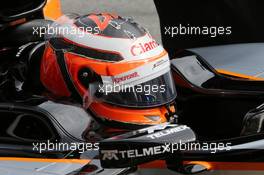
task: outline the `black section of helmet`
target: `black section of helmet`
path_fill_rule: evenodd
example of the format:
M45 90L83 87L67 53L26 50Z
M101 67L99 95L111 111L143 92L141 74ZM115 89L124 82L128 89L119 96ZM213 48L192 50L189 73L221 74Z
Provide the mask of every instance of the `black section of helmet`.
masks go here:
M118 38L134 39L145 35L147 31L141 26L137 23L131 18L126 18L118 16L113 16L110 14L92 14L88 15L86 15L81 17L77 19L76 20L74 24L78 27L85 29L91 33L95 34L99 34L107 37ZM105 19L104 15L108 15L112 17L112 19L108 22L107 27L102 30L100 30L100 26L98 26L96 22L90 18L89 19L89 15L95 15L101 23L107 22L105 20Z
M91 59L106 61L117 62L123 60L124 58L120 55L116 53L108 52L106 52L91 48L77 45L78 44L71 43L61 38L51 38L49 41L52 47L56 50L66 50L73 53L79 55L84 57L82 58L88 57Z

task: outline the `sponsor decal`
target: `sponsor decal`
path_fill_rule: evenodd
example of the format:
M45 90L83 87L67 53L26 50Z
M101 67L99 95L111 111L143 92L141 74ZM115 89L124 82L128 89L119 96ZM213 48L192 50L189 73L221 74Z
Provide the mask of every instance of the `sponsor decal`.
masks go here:
M102 160L106 160L106 159L110 160L115 159L115 160L119 160L117 156L118 152L118 150L102 150L101 152L103 155Z
M156 139L162 137L175 133L188 129L190 127L184 126L178 126L180 127L173 128L166 130L155 133L147 136L148 137L152 139Z
M152 70L153 69L154 69L160 66L168 61L168 59L164 59L157 61L153 66Z
M213 142L209 143L205 142L194 142L195 138L182 142L182 140L181 140L177 143L165 143L162 145L160 145L135 149L125 150L101 150L102 155L103 153L102 160L118 160L125 159L138 158L165 154L169 153L170 154L178 153L181 151L210 151L210 153L214 154L219 151L229 151L233 149L232 144L233 143L227 142L229 143L224 143L218 142L220 143Z
M156 61L151 61L147 60L146 63L128 71L117 75L111 76L101 76L103 81L103 86L108 85L108 87L117 85L121 85L134 86L148 81L156 78L160 76L165 74L170 71L170 64L168 56L168 54L165 54L165 55L156 59L154 60Z
M139 76L138 72L133 72L133 73L126 75L125 75L121 77L113 78L113 82L116 83L118 83L126 81L134 78L139 77Z
M130 50L131 54L134 56L136 56L142 54L151 50L159 46L159 45L155 40L151 40L150 42L143 43L139 43L132 46Z
M87 17L94 21L98 27L99 27L100 31L104 31L108 26L111 20L115 18L112 15L108 14L102 14L100 19L99 16L94 14L95 15L90 15Z
M151 147L139 149L123 150L122 151L116 150L102 150L101 152L103 155L102 160L107 160L105 159L112 160L117 160L130 158L135 158L149 156L157 155L172 151L171 150L170 145L171 144L164 144L166 145L162 145Z

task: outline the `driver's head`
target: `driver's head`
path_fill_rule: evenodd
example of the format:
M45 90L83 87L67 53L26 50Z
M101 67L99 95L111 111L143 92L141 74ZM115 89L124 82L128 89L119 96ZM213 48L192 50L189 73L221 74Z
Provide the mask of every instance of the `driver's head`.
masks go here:
M72 97L81 101L84 97L88 98L90 110L96 114L96 116L113 121L118 121L123 117L122 122L144 124L154 124L166 121L165 117L160 117L166 113L166 110L160 107L171 102L175 99L176 94L173 82L171 78L169 58L167 53L162 46L158 44L144 28L140 26L130 18L124 18L115 15L101 13L103 14L91 14L70 19L64 17L52 25L53 29L51 29L43 58L41 62L40 78L44 86L55 95L62 97Z

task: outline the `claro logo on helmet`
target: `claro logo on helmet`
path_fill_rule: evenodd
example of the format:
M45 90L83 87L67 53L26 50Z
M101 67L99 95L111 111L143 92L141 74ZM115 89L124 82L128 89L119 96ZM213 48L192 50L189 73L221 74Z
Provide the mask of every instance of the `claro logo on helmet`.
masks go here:
M138 72L134 72L132 73L121 77L115 78L113 80L114 83L119 83L133 78L138 77L139 77L139 76Z
M159 46L159 44L154 40L151 41L146 43L140 43L136 44L131 47L130 51L133 56L136 56L142 54L155 48Z

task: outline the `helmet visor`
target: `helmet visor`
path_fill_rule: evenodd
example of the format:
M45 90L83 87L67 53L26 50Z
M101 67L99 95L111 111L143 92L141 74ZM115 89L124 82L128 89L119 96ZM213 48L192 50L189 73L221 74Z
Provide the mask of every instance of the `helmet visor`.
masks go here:
M172 77L170 71L158 77L143 83L132 86L125 85L123 86L112 86L110 90L99 85L97 90L95 94L96 99L98 99L103 102L125 107L135 107L139 108L154 107L163 105L168 103L172 101L176 98L176 92Z

